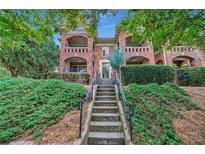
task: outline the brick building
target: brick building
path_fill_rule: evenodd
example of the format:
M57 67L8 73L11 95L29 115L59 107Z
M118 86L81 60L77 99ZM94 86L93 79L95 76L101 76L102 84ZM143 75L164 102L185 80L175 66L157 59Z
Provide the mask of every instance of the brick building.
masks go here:
M61 34L61 46L60 59L59 72L87 72L92 76L96 71L100 72L101 78L106 79L111 78L112 69L107 58L109 54L113 51L113 49L116 45L121 48L125 48L125 53L128 58L124 65L137 64L162 64L166 65L175 64L179 67L183 65L194 66L205 66L205 54L199 49L194 47L182 46L177 46L169 50L162 50L161 54L157 54L152 47L151 43L147 42L140 44L133 42L131 37L128 33L122 32L116 32L115 38L99 38L95 39L91 37L81 28L71 32Z

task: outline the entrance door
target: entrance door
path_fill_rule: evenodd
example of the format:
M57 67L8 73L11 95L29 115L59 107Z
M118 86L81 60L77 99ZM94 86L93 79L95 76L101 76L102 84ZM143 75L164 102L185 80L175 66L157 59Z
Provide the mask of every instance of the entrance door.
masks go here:
M110 79L110 66L109 62L102 62L102 79Z

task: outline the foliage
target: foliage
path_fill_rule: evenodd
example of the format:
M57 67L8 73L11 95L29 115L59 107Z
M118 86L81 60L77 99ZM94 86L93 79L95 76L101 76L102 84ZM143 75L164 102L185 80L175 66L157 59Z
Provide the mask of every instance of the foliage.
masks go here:
M26 36L28 40L35 42L42 42L49 37L53 36L56 33L60 33L69 31L74 29L81 25L93 36L97 36L97 30L99 19L102 15L114 15L116 11L108 10L65 10L60 10L0 10L0 40L7 40L8 44L12 47L17 47L21 46L25 42L21 40L25 38Z
M146 64L142 65L132 65L122 66L121 71L121 76L123 84L128 85L126 84L135 83L142 84L155 83L162 84L167 82L171 82L174 80L175 72L174 68L169 66L161 65L149 65Z
M108 58L110 61L110 65L111 63L112 68L118 71L120 71L121 66L123 62L127 59L125 53L124 54L124 49L119 49L117 48L119 47L115 46L114 50L110 56Z
M9 71L5 68L0 66L0 77L6 77L10 76L10 75Z
M90 75L87 73L78 73L70 72L68 73L51 73L49 76L49 78L56 79L61 79L65 81L71 82L75 82L84 84L88 84L89 83Z
M22 49L15 48L11 48L8 44L8 46L4 45L0 50L0 60L1 62L8 71L10 71L11 75L15 77L19 75L27 77L36 78L47 78L47 74L55 69L53 68L58 65L59 55L59 50L57 46L55 44L53 39L49 38L45 43L37 44L34 42L30 42L26 39L25 41L28 46L29 43L29 48L20 48Z
M177 74L181 73L185 73L189 75L189 78L186 79L186 82L188 82L188 85L191 86L205 86L205 67L185 67L183 68L178 68L177 70ZM180 79L178 74L177 77L177 78L179 85L183 85L185 84L184 82L185 80Z
M175 134L174 128L172 122L172 118L180 116L180 111L195 109L197 109L197 107L192 101L189 95L182 89L178 87L172 83L167 83L163 85L159 85L152 83L153 84L142 85L132 84L128 85L128 87L124 89L126 98L133 104L134 110L133 124L134 134L133 140L135 144L183 144L182 140Z
M205 49L205 32L204 34L205 26L205 10L130 10L128 17L121 22L121 29L127 31L131 33L134 40L139 40L143 41L148 40L152 43L155 49L162 52L161 47L166 46L164 47L169 48L181 44L181 45L196 46Z
M86 93L86 89L82 86L80 84L66 83L60 80L37 80L22 78L0 78L0 127L0 143L7 143L16 137L19 137L25 134L31 134L37 139L42 136L43 133L46 128L53 124L67 112L69 111L77 105L79 100L84 98Z

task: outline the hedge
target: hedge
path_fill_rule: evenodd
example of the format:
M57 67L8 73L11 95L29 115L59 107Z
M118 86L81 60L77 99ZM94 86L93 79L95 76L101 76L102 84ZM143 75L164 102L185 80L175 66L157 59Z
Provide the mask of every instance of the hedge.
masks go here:
M205 67L183 67L185 68L181 68L177 69L177 80L179 85L183 85L183 86L187 84L189 86L205 86ZM184 79L180 77L181 73L184 76L189 76Z
M67 83L61 80L53 80L55 79L47 80L38 80L22 78L5 78L0 78L0 139L0 144L8 143L14 139L20 137L24 135L32 135L38 142L43 136L45 129L50 126L57 122L64 114L68 112L78 105L79 101L85 97L86 93L86 89L82 85L74 83Z
M122 66L121 69L121 78L124 85L126 85L132 83L142 84L155 83L162 84L168 82L173 82L175 76L175 72L174 68L170 66L160 65L150 65L146 64L144 65L134 65Z
M67 73L51 73L49 76L49 78L54 79L59 79L69 82L79 83L83 84L87 84L89 83L90 75L87 73L78 73L71 72Z

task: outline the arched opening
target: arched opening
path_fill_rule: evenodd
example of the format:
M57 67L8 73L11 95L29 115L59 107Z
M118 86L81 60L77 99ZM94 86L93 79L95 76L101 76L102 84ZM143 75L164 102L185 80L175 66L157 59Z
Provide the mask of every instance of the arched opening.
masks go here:
M159 59L161 60L159 60L155 63L158 65L162 65L164 63L163 60Z
M149 61L150 60L146 58L141 56L133 56L135 57L130 57L126 62L127 65L140 64L147 64Z
M65 67L64 72L87 72L87 63L86 59L85 59L78 57L72 57L65 60Z
M67 46L70 47L87 47L88 45L88 41L86 37L80 36L74 36L67 39Z
M125 39L126 47L143 47L148 46L144 43L142 43L137 41L133 41L132 36L129 36Z
M177 65L178 67L187 66L195 66L195 59L193 57L185 56L178 56L173 59L173 63Z

